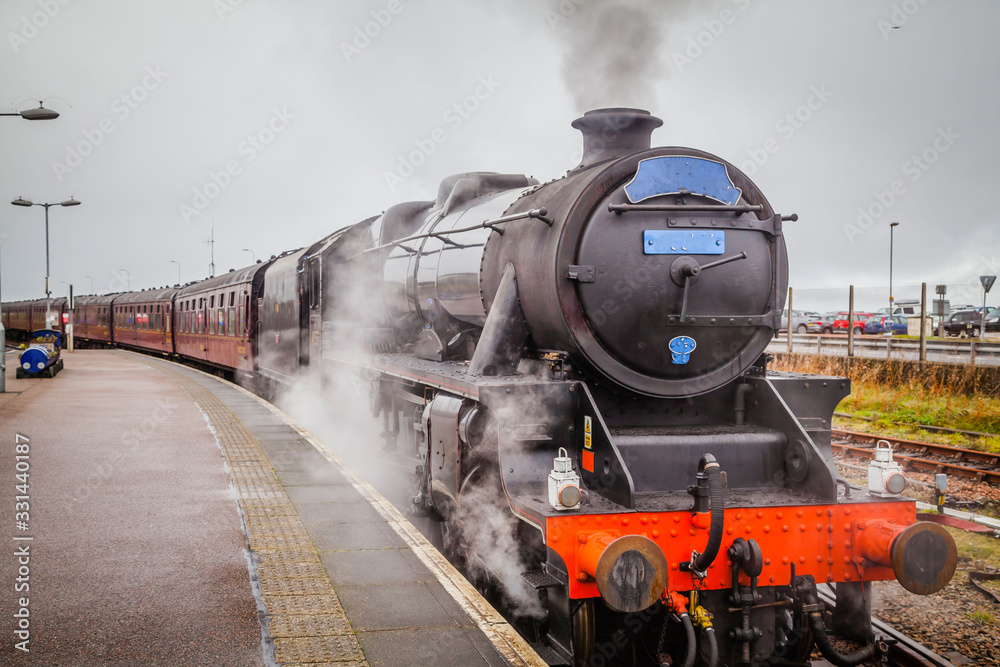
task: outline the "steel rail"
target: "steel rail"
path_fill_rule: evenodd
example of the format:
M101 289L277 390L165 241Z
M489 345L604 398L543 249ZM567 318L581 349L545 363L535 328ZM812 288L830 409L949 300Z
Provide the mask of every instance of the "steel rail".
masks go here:
M948 470L959 476L973 478L979 481L987 481L1000 485L1000 454L952 447L944 445L914 441L904 439L865 433L833 429L830 434L841 441L874 444L880 440L888 441L894 450L893 456L907 469L941 472ZM874 450L866 447L852 447L842 442L834 442L832 446L870 459ZM939 457L946 460L926 459L899 453L901 451L914 452L919 455L929 455Z
M976 480L978 482L986 482L996 485L1000 485L1000 472L983 470L975 468L970 468L945 462L911 457L894 454L894 460L899 461L905 470L932 473L946 473L959 477L963 477ZM857 457L866 458L873 458L874 449L859 447L855 447L838 443L832 443L832 448Z

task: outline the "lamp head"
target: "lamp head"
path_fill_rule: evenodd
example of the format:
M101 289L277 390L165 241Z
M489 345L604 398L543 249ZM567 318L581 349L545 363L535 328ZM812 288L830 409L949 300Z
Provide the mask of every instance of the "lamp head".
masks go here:
M21 112L20 113L21 117L28 120L49 120L59 118L59 113L49 109L44 108L40 102L40 106L36 109L31 109Z
M60 203L60 205L65 207L72 206L76 206L82 204L72 197L69 199Z
M33 205L31 201L19 197L19 198L11 202L13 205L20 206L29 207Z

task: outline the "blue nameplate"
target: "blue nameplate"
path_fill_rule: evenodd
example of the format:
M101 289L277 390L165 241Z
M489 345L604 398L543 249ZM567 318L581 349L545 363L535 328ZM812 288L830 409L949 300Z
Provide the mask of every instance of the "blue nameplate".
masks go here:
M644 254L651 255L674 254L681 255L685 254L708 255L723 254L725 250L725 232L720 230L644 230L643 245Z
M724 204L732 206L739 202L742 192L731 180L725 164L702 158L679 156L663 156L640 161L636 174L624 189L630 202L634 204L656 196L672 194L692 194L704 196Z

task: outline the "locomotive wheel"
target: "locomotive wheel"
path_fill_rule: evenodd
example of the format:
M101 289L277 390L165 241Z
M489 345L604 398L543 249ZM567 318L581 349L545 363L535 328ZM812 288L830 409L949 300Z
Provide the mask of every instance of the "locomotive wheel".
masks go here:
M572 622L572 635L574 658L574 667L587 667L591 665L596 638L596 630L594 602L589 599L584 601L573 615Z

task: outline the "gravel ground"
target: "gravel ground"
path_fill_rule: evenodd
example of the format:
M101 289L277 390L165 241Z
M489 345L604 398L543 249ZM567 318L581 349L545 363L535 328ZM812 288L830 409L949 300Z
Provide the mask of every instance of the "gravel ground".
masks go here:
M1000 665L1000 607L968 583L968 571L1000 572L1000 540L987 536L975 535L956 529L947 528L955 539L959 552L958 568L951 582L945 589L934 595L922 596L910 593L894 581L876 582L873 595L873 612L875 617L899 630L958 665ZM983 504L982 513L996 516L1000 501L1000 490L987 484L949 477L949 494L962 501L976 500ZM933 502L930 490L911 485L907 493L926 502ZM841 472L853 482L867 483L857 478L861 471L841 467ZM908 472L906 478L931 483L932 475ZM867 462L846 457L843 461L854 465L862 465Z
M968 584L967 575L969 564L961 563L952 581L942 592L928 596L915 595L907 591L894 581L876 583L873 595L873 609L875 617L901 631L958 665L1000 665L1000 627L997 620L997 606Z

